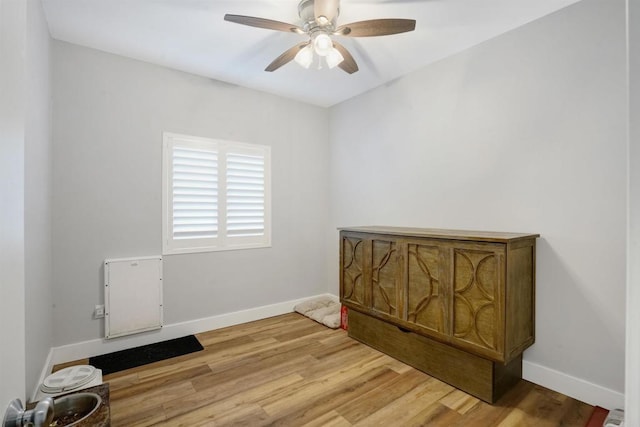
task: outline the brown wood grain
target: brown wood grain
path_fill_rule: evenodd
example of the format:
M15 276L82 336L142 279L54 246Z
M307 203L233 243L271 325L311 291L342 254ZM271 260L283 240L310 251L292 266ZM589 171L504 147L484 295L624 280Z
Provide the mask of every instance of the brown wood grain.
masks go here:
M349 335L354 338L435 377L469 393L487 402L495 402L499 396L505 393L521 376L521 359L517 359L506 365L485 359L420 335L410 332L406 332L391 324L369 316L356 311L349 311Z
M475 375L489 382L483 391L462 387L490 402L495 401L513 381L513 376L522 369L515 369L511 362L520 363L523 351L534 343L535 336L535 241L537 234L427 229L373 226L340 229L341 264L340 269L342 303L354 311L370 317L359 317L358 331L363 331L361 323L370 319L381 320L401 329L455 348L488 361L499 363L508 368L491 367L491 375L486 369ZM419 356L401 353L396 341L392 346L381 342L374 331L356 338L405 361L414 360ZM443 368L427 372L440 378L457 384L456 379L449 379ZM418 351L406 342L405 351ZM393 335L397 329L389 329L386 334ZM415 344L423 351L428 351L422 344ZM452 352L447 356L462 355L460 352ZM425 370L426 365L413 365Z
M111 425L115 427L231 425L332 426L369 426L373 425L434 426L583 426L594 408L581 402L521 380L494 405L490 405L426 374L352 339L342 330L330 330L296 313L285 315L196 335L204 347L203 351L104 376L111 389ZM87 363L81 360L55 367Z
M523 239L536 239L540 234L483 231L459 230L401 227L377 226L360 226L358 227L342 227L338 230L360 233L365 233L384 235L391 235L417 237L423 237L435 239L440 239L464 241L474 241L499 242L503 243L512 242Z

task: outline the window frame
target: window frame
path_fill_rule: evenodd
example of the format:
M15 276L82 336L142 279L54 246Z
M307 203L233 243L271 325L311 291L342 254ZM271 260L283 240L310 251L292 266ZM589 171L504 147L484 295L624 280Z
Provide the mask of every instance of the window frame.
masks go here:
M163 255L263 248L271 247L271 147L264 145L254 144L173 133L169 132L163 132L162 159L162 251ZM215 150L218 158L217 212L218 216L217 237L211 238L173 239L173 147L177 146L195 149ZM227 211L227 186L226 179L227 153L249 153L253 155L260 153L264 160L264 233L259 236L228 236L226 219Z

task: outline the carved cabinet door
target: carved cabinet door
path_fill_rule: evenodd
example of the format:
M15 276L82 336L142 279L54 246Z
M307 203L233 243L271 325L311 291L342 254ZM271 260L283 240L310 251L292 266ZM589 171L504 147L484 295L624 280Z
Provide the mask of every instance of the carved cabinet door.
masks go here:
M357 234L343 233L341 241L341 297L343 302L352 307L362 309L366 311L374 311L384 316L397 317L399 312L400 291L399 286L398 245L395 239L382 236L368 236L364 237Z
M340 260L341 264L340 273L340 291L342 301L346 303L364 308L366 307L365 300L366 290L364 265L366 240L364 238L344 233L341 237Z
M440 245L436 242L424 241L408 241L406 250L407 264L407 296L406 321L419 327L430 335L441 339L447 335L447 322L448 304L446 269L442 269L443 259L443 252Z
M398 258L399 246L396 238L386 239L379 237L371 240L371 306L374 311L394 317L399 317L401 296Z
M505 255L504 245L487 243L461 244L450 249L452 308L451 324L452 330L452 342L460 347L471 349L478 354L483 354L495 360L503 360L504 334L503 319L505 267L504 263Z

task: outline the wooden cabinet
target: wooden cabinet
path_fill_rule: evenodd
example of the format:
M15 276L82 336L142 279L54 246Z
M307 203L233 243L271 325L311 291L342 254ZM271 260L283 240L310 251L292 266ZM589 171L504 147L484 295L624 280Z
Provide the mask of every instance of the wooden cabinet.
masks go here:
M424 369L444 380L491 403L521 375L522 352L534 342L535 240L539 235L529 234L502 233L384 227L358 227L340 230L340 293L342 303L350 308L350 335L402 360L413 360L418 357L429 358L429 354L403 354L416 343L414 338L401 345L409 337L419 337L421 352L434 346L443 354L443 367ZM471 390L447 376L447 359L459 358L461 353L466 358L481 358L475 363L487 367L488 372L464 371L467 376L486 376L491 379L483 390ZM377 329L399 337L387 337L388 344L377 336L372 324L378 325ZM472 362L464 366L475 366Z

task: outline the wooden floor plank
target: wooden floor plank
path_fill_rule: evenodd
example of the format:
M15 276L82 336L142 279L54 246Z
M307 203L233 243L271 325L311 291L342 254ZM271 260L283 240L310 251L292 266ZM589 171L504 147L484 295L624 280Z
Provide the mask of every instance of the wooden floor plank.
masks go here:
M590 420L590 415L594 409L592 406L580 401L573 399L569 399L564 406L564 412L562 416L558 421L558 425L565 426L577 426L581 427L585 425L585 420Z
M207 375L211 372L210 368L206 365L202 365L180 370L175 373L149 379L142 382L136 374L137 382L126 385L120 383L118 388L112 388L110 385L110 398L117 400L124 399L130 396L137 396L168 386L170 387L177 383L181 383L187 380L200 378Z
M164 405L164 410L167 420L172 420L177 423L182 422L195 422L199 420L206 420L215 421L217 418L225 416L227 412L235 410L242 405L254 403L265 398L271 394L293 386L298 383L304 380L298 374L291 374L238 393L230 393L223 399L212 399L202 400L203 393L199 393L195 395L188 396L188 399L175 400Z
M160 405L167 402L173 401L184 396L191 396L195 395L195 390L189 380L175 384L171 384L153 389L149 391L136 394L122 398L110 398L110 404L112 411L112 417L117 416L123 413L129 413Z
M155 426L161 424L165 421L165 415L161 405L149 407L143 409L126 411L118 411L114 412L113 408L111 408L111 426L133 426L140 427Z
M457 412L462 415L466 414L470 410L474 407L479 404L480 400L475 397L468 394L460 390L456 390L451 393L440 400L441 404Z
M585 426L593 407L523 380L492 406L349 338L345 331L328 329L296 312L263 320L202 333L196 335L204 347L202 351L104 376L104 381L110 383L112 426L225 426L234 425L257 426L329 426L344 427L356 425L459 427ZM58 365L55 369L89 362L85 359Z
M404 422L402 427L419 427L423 426L436 427L449 427L462 419L462 415L458 412L444 405L439 402L435 402Z
M305 427L350 427L352 424L347 421L336 412L334 411L330 411L309 422L301 425Z
M381 368L380 371L371 371L367 374L359 377L351 382L342 384L323 396L306 403L296 408L292 408L286 413L281 413L277 419L273 423L274 426L308 425L313 425L316 419L323 419L325 414L335 414L339 419L331 422L347 423L351 425L345 418L334 409L345 402L349 402L371 390L389 383L394 378L400 374L385 368Z
M379 386L348 401L337 407L337 412L351 422L356 423L384 407L411 390L430 379L428 375L416 370L412 370L402 374L385 384Z
M462 419L453 426L458 427L465 427L469 425L476 425L497 426L508 416L510 412L516 410L517 404L529 394L533 389L533 385L525 381L520 381L495 404L491 406L485 402L480 402L465 414ZM533 414L530 418L534 419Z
M302 403L309 402L326 393L330 393L344 383L349 381L353 381L359 376L363 375L367 372L380 366L375 363L381 357L377 355L372 355L362 360L354 362L342 367L339 371L325 374L324 376L298 383L296 387L292 387L270 395L265 399L261 400L260 403L267 413L275 417L292 406L296 407Z
M192 383L196 391L202 391L228 383L233 383L236 390L240 391L286 374L295 373L302 376L301 371L306 369L302 367L312 367L316 359L309 355L304 355L300 357L290 358L283 360L274 360L274 358L270 358L249 363L244 366L240 366L221 372L204 375L193 379Z
M394 425L403 426L415 418L425 407L429 407L445 396L453 391L453 387L447 384L430 377L428 380L420 384L402 395L382 408L355 424L358 426L387 426ZM430 417L431 412L424 417Z

